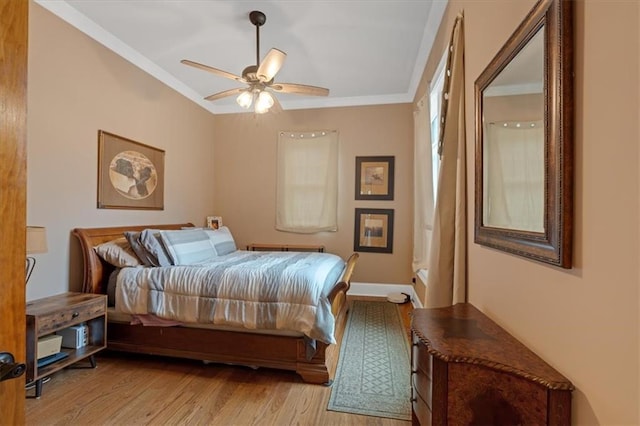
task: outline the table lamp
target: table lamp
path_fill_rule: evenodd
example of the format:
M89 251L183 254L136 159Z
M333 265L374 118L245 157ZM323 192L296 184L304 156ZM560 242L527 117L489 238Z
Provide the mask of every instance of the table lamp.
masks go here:
M27 226L26 231L26 252L28 255L33 254L47 253L47 246L46 229L45 227ZM35 266L36 260L33 256L27 256L26 261L26 279L25 286L29 279Z

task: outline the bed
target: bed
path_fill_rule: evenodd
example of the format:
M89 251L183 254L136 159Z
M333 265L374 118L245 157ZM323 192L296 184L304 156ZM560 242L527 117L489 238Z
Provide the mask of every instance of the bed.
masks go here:
M249 330L245 328L205 326L184 323L174 326L147 326L140 324L132 324L130 317L110 307L108 311L107 346L109 350L195 359L211 362L290 370L295 371L306 383L331 384L327 360L327 351L333 344L310 338L299 332L275 330ZM107 294L109 279L116 267L106 261L95 252L94 247L122 238L125 233L140 232L151 229L159 231L181 230L194 227L191 223L177 224L94 228L75 228L72 233L79 241L83 259L83 280L82 291L88 293ZM347 313L346 295L358 256L356 252L345 261L337 278L323 292L337 331L344 327Z

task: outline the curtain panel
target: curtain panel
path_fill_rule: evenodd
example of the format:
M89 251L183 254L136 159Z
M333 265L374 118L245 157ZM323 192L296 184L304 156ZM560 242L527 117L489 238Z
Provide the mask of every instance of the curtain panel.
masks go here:
M459 14L454 24L449 49L443 94L439 148L441 159L434 217L434 226L431 243L426 294L424 306L428 308L446 307L466 300L466 153L464 85L464 46L463 17Z
M338 131L317 131L299 132L283 131L279 132L277 152L276 230L299 233L311 233L337 230L338 170Z

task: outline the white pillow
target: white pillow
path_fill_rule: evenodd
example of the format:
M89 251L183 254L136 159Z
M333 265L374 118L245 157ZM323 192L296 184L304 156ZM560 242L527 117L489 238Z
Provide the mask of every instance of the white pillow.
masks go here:
M227 226L223 226L216 230L210 229L203 230L210 239L215 249L218 256L226 255L233 252L237 250L236 244L230 231Z
M188 265L206 262L212 258L216 257L216 251L212 242L204 230L198 229L192 229L188 230L178 230L160 231L161 238L172 260L174 265Z
M101 258L112 265L120 268L125 267L138 266L143 265L124 236L117 239L106 242L94 247L94 249Z

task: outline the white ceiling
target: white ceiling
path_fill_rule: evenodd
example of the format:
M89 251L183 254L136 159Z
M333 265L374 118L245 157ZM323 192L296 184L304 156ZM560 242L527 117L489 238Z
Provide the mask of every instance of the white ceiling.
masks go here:
M284 109L296 109L412 102L448 0L241 0L34 0L39 4L123 57L213 113L243 112L232 97L210 102L202 98L217 92L242 86L242 84L180 63L180 59L188 59L239 75L245 67L256 63L256 31L248 16L251 10L260 10L266 14L266 22L260 29L260 58L271 48L275 47L287 53L287 59L274 81L320 86L331 89L328 97L276 94Z

